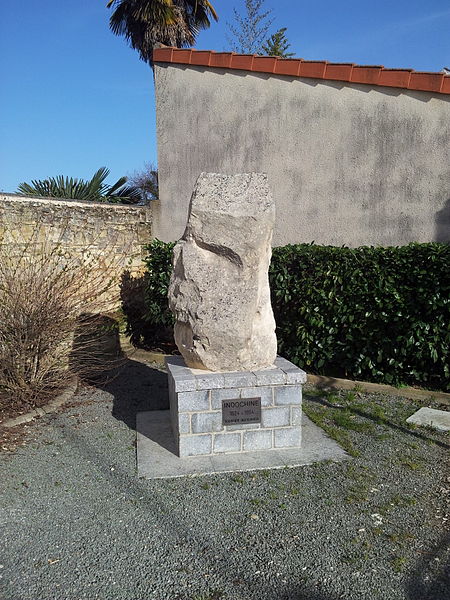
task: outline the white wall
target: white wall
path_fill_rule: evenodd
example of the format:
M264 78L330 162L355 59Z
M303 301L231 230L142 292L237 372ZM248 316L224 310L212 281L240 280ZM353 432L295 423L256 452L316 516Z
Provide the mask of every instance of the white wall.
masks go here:
M309 242L338 245L399 245L414 241L450 241L450 96L441 94L262 74L158 63L155 67L157 110L158 161L161 200L153 206L153 235L165 241L178 239L184 231L189 201L197 176L203 171L227 173L262 171L268 173L277 208L274 244Z

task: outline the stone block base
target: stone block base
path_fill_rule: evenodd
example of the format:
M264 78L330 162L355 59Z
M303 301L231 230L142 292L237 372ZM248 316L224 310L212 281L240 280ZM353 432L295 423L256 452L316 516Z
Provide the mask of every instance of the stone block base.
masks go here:
M285 359L278 357L272 367L254 372L213 372L188 368L181 357L167 357L166 362L168 375L171 421L178 455L182 457L251 452L301 447L301 417L302 385L306 380L306 373ZM236 414L232 407L245 407L248 403L260 405L260 415L255 422L224 425L223 407L231 407L231 415ZM248 420L255 420L254 416Z

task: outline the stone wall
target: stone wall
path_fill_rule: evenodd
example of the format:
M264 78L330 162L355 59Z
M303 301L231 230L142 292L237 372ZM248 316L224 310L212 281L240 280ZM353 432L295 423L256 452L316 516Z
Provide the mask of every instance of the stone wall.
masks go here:
M155 63L160 200L154 207L154 236L166 241L179 239L185 227L190 197L197 178L202 171L229 174L257 171L267 173L276 205L274 245L314 241L318 244L347 245L401 245L411 242L450 241L450 163L448 159L450 140L450 96L437 93L349 83L189 65Z
M0 243L10 256L23 252L31 257L47 246L60 248L62 252L73 257L88 257L94 268L99 268L114 279L114 302L118 303L118 286L122 272L127 269L136 274L142 270L143 246L151 241L151 209L147 207L132 206L118 204L85 202L72 200L26 197L9 194L0 194Z

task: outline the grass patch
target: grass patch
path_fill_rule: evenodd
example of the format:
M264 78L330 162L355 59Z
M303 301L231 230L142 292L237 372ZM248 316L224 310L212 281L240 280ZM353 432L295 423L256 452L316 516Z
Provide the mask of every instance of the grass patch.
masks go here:
M364 393L365 391L365 390L364 386L359 383L356 383L353 389L355 392L360 393Z
M392 565L394 572L399 573L403 572L406 566L407 561L405 557L400 556L396 556L392 561Z
M401 533L393 534L387 534L386 536L389 541L394 544L401 546L408 542L409 542L414 539L415 539L415 536L407 532L399 532Z
M231 478L233 482L243 484L245 480L243 476L241 475L236 475Z
M345 475L354 483L348 488L348 492L345 498L345 503L352 504L368 501L369 497L369 491L373 484L373 481L375 477L373 473L366 467L360 465L348 464Z
M354 550L342 556L342 561L350 565L363 565L370 559L372 551L372 544L368 540L359 538L360 537L353 537L351 543L358 547Z
M346 476L356 481L364 481L368 480L372 481L375 477L375 475L367 466L354 464L355 463L350 463L346 465L347 467L346 472Z
M333 418L331 410L323 407L314 407L307 403L303 403L303 410L308 417L317 425L323 429L331 438L338 442L347 453L354 457L358 457L360 455L359 451L355 448L347 433L337 426L332 424L329 417Z
M347 410L342 410L336 413L332 418L335 424L340 427L346 429L352 430L357 432L366 433L374 433L375 428L372 424L365 422L361 422L356 420L356 416L346 409Z
M345 395L344 399L348 402L351 403L355 401L356 397L356 392L354 391L348 391Z
M349 488L349 492L345 498L345 502L348 504L354 504L368 501L369 497L369 485L359 484L353 486Z
M402 496L398 494L391 498L384 504L378 508L378 512L382 515L386 515L394 508L398 507L402 508L409 507L414 505L418 502L414 497L408 496Z
M411 470L412 471L422 471L424 467L423 466L423 462L419 460L412 460L409 458L400 458L398 462L403 466Z
M339 395L331 393L329 393L326 397L327 402L334 405L336 404L338 405L342 403L342 401Z
M266 500L264 500L259 498L255 498L250 500L250 503L255 506L263 506L267 504Z

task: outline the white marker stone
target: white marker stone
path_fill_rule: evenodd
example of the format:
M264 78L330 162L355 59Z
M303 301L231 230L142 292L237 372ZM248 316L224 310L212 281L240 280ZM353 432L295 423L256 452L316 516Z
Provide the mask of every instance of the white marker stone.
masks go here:
M426 407L422 407L416 412L405 420L409 423L424 426L429 426L440 431L450 431L450 412L430 408Z

